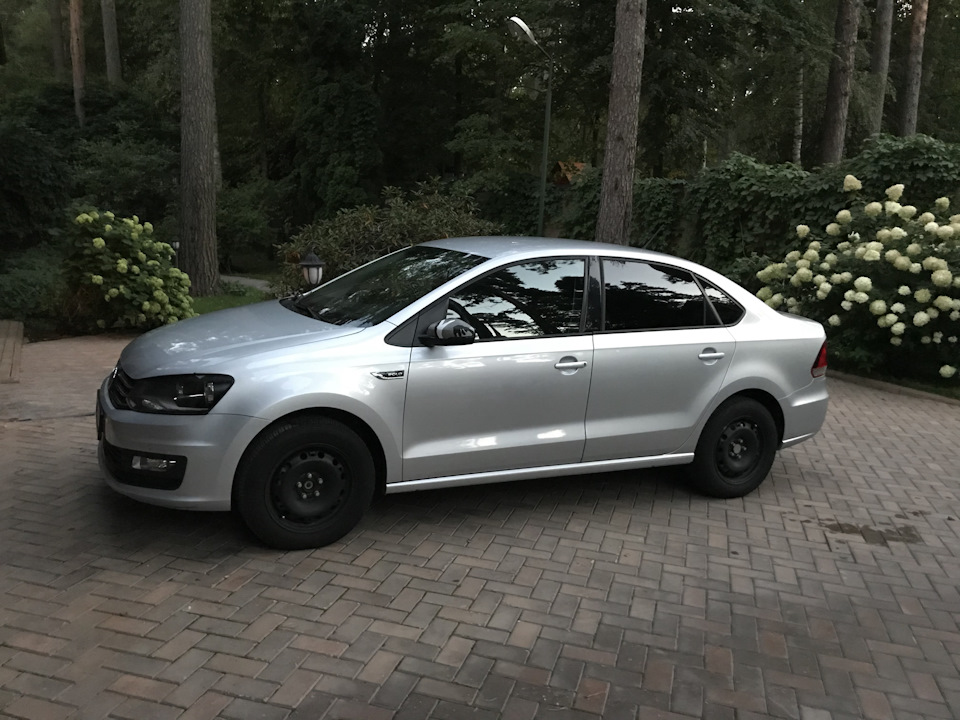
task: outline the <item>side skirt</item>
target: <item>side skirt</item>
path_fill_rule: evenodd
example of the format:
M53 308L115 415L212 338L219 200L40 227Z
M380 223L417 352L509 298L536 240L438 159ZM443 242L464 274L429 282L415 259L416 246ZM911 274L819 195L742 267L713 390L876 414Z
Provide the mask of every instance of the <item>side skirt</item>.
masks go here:
M664 466L688 464L694 460L694 453L681 453L657 456L577 463L458 475L407 481L388 484L385 489L386 494L392 494L420 490L473 485L478 485L548 477L554 477Z

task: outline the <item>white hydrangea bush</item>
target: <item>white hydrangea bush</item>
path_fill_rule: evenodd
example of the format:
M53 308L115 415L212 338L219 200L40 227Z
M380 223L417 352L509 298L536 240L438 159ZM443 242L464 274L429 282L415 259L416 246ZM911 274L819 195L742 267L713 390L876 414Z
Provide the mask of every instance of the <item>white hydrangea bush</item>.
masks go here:
M885 199L860 199L861 181L849 174L843 182L849 206L821 225L800 225L795 229L799 245L778 262L770 263L756 274L763 286L756 295L773 308L823 321L836 354L864 370L880 365L893 370L914 370L916 375L937 374L946 380L956 376L960 358L960 214L951 214L949 197L941 197L924 213L906 202L903 184L887 187Z
M113 213L92 208L77 215L71 224L70 233L73 240L73 251L68 261L68 281L71 286L71 322L79 329L148 329L194 316L189 277L174 265L174 248L155 237L151 222L140 222L138 217L118 217Z

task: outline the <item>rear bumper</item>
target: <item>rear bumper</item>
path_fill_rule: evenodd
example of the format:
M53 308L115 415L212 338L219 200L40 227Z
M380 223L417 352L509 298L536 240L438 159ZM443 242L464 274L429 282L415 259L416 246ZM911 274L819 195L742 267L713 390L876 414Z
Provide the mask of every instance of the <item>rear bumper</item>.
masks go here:
M828 407L828 397L826 377L817 378L803 389L784 398L780 401L784 417L784 429L781 448L795 445L814 436L821 428L825 420Z

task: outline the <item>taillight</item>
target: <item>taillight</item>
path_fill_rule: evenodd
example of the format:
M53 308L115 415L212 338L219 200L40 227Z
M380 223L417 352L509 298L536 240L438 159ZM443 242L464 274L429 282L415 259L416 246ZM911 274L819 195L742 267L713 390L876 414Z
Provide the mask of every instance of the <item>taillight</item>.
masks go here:
M827 369L827 344L826 340L822 345L815 361L811 368L811 375L815 378L824 376Z

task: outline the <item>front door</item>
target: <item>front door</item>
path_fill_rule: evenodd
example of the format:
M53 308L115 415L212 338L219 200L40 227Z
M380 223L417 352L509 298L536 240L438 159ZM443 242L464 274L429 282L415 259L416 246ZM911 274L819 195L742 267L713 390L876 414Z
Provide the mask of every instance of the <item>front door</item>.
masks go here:
M467 346L416 347L412 350L404 414L403 479L410 480L580 462L585 442L585 417L593 360L592 336L583 327L585 259L581 258L550 258L511 265L481 278L454 293L448 300L447 315L467 320L479 334L476 342Z

